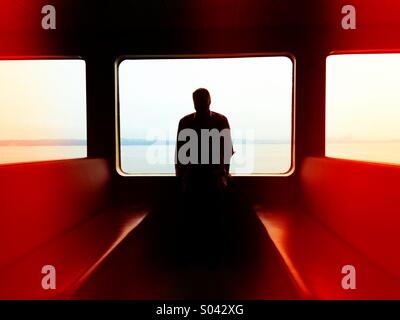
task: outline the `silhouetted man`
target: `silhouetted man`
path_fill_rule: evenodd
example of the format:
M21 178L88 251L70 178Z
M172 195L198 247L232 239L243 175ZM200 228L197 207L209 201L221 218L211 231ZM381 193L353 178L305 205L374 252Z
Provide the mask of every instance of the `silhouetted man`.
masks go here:
M184 192L192 192L213 193L222 191L226 187L229 174L230 159L233 153L232 142L229 123L226 117L216 112L210 111L211 98L207 89L199 88L193 92L193 101L196 112L190 114L182 118L179 123L177 139L176 162L176 174L181 180L182 188Z
M183 246L184 256L190 261L198 261L207 262L209 258L213 260L220 255L221 239L223 238L224 212L226 212L225 190L228 183L230 161L233 151L229 124L226 117L210 110L211 98L207 89L200 88L193 92L193 97L195 112L182 118L179 123L177 139L176 160L176 174L180 181L181 190L179 202L180 210L178 243Z

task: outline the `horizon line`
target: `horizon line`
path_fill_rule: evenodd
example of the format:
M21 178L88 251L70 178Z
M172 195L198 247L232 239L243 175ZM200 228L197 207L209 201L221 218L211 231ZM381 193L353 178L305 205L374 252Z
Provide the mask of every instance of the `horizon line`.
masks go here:
M87 139L7 139L1 140L0 138L0 146L87 146ZM140 138L135 138L131 139L127 138L121 138L121 145L168 145L175 144L175 140L151 140ZM371 140L359 139L361 140L347 139L329 139L325 141L328 143L377 143L400 142L400 139ZM281 139L257 139L251 140L237 139L233 139L233 143L240 144L246 143L261 144L270 144L291 143L291 140Z

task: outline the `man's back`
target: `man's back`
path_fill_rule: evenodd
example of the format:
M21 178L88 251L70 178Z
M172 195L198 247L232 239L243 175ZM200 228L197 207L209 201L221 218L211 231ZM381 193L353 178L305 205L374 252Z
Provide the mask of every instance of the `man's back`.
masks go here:
M179 122L177 138L176 161L176 174L180 181L181 185L179 213L180 228L182 235L181 241L188 247L184 252L194 253L205 252L210 255L212 251L216 258L220 254L220 250L215 250L220 242L224 215L227 211L226 203L227 187L230 160L233 152L230 130L227 118L221 114L210 111L211 98L207 89L199 88L193 94L194 105L196 112L183 117Z
M229 124L227 118L223 115L214 111L210 111L210 115L202 117L200 116L196 116L196 111L183 117L180 121L179 128L207 129L211 129L215 128L219 130L222 130L226 128L229 128Z
M229 164L232 153L232 142L230 132L229 122L224 115L211 111L207 114L200 115L197 113L193 113L186 116L180 120L178 130L176 171L177 176L182 178L186 183L192 182L198 184L208 183L211 184L221 183L221 179L226 178L229 174ZM182 156L187 156L188 154L180 151L185 144L191 144L184 151L197 153L189 155L190 161L181 160ZM196 138L190 137L195 134Z
M226 183L229 172L229 165L233 150L229 124L227 118L221 114L210 111L211 97L207 89L203 88L199 88L193 92L193 101L196 112L188 115L182 118L179 123L176 148L176 174L182 182L184 191L190 189L207 191L220 189Z

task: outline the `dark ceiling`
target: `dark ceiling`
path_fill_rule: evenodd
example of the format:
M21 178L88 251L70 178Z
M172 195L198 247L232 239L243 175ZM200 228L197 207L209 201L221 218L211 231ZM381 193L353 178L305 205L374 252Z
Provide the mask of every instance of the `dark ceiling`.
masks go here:
M117 0L90 1L78 0L0 0L0 55L6 55L23 53L54 52L80 52L86 50L97 51L103 49L112 48L114 55L142 52L193 52L218 51L222 52L295 51L299 48L308 51L318 46L324 51L343 49L398 48L400 39L400 0L305 0L301 1L289 0ZM355 6L357 13L357 30L345 31L341 28L342 7L347 4ZM56 7L57 29L44 31L41 27L42 7L48 3Z

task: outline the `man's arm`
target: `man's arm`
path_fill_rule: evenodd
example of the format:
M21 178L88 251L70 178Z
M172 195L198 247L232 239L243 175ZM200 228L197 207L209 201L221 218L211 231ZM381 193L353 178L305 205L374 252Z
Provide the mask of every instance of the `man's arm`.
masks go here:
M229 122L227 118L225 116L225 120L224 129L228 129L228 133L227 137L228 141L227 145L230 146L231 150L230 149L231 154L230 152L229 162L227 163L225 163L225 170L226 174L229 174L230 168L230 163L231 157L232 157L234 153L233 144L230 128Z

